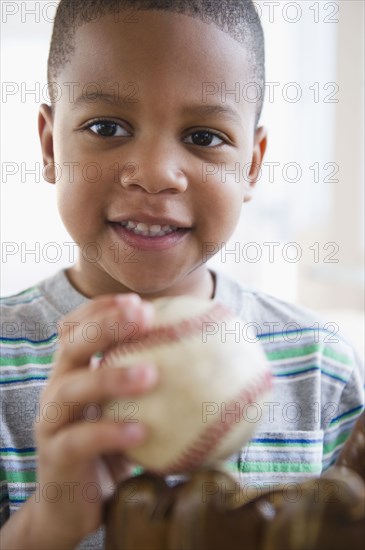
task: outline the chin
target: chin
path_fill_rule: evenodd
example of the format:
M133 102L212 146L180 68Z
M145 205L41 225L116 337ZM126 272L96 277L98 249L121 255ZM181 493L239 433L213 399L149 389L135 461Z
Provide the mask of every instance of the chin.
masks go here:
M164 291L171 287L171 279L167 281L166 279L162 280L153 280L149 279L137 280L135 278L128 281L123 281L123 285L127 287L132 292L139 294L143 299L143 295L147 295L153 298L153 295L156 294L156 298Z

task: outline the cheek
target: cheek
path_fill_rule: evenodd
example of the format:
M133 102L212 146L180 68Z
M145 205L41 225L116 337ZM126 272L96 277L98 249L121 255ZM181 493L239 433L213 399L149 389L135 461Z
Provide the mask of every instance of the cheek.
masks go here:
M104 211L103 188L102 181L85 180L82 170L74 169L72 176L71 178L69 173L56 182L57 199L58 209L62 220L66 228L73 237L79 239L89 238L96 233L104 222L105 215Z
M209 223L210 232L223 239L228 239L235 229L240 216L243 200L243 183L236 178L234 174L228 174L220 173L215 176L215 181L207 182L204 197L204 207L207 223Z

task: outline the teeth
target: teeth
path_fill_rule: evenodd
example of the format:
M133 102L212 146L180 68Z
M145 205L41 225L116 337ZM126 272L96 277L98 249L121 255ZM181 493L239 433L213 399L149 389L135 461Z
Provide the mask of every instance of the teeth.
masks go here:
M152 225L149 229L150 232L155 233L159 233L161 229L161 226L159 225Z
M163 236L173 232L179 228L176 226L171 226L166 224L164 225L154 224L150 226L147 224L140 222L128 221L124 221L126 222L121 222L121 225L136 234L139 234L145 236Z

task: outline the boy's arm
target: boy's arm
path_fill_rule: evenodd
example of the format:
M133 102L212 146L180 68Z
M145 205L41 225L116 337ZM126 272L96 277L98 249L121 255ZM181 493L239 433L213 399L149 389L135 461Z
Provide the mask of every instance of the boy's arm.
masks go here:
M69 541L58 540L58 546L56 546L54 540L49 540L47 530L37 531L33 520L34 508L34 496L31 496L21 507L21 508L8 519L0 531L1 546L2 550L22 550L26 549L43 550L54 549L58 548L64 550L67 548L72 548L72 545L68 546Z
M109 328L119 326L121 334L128 323L135 323L141 333L147 330L151 322L151 309L136 296L126 295L122 297L109 296L95 299L63 319L76 328L71 336L64 331L55 355L53 371L40 396L40 410L52 403L60 412L56 420L41 417L34 427L38 457L37 473L38 499L33 495L5 523L0 532L1 548L5 550L11 549L64 550L74 548L86 536L97 530L102 523L104 499L110 489L103 480L101 457L120 455L122 459L125 450L140 443L145 438L143 426L115 421L102 417L92 423L83 416L84 408L91 403L100 407L114 398L128 397L148 391L155 385L156 372L152 365L142 364L138 367L118 369L89 369L90 360L96 352L103 352L115 343L115 332ZM92 321L98 324L101 336L96 342L85 341L83 334L84 325ZM101 498L90 500L83 490L90 484L99 487ZM56 498L46 498L44 489L56 485L58 493ZM73 406L70 414L70 402Z

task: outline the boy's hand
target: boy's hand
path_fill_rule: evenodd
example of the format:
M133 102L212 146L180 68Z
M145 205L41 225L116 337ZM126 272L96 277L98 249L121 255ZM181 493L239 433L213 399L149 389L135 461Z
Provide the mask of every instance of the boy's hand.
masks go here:
M115 326L127 335L131 333L129 322L138 326L138 335L149 329L152 317L152 307L137 296L131 294L123 296L107 296L94 300L63 319L62 328L63 332L55 358L54 370L40 397L40 422L35 425L35 434L38 451L38 485L37 498L32 495L32 539L39 541L38 549L72 548L102 524L103 503L111 488L105 476L107 463L112 466L114 457L130 447L138 445L146 435L144 426L139 423L123 423L100 417L102 404L115 398L131 396L150 390L156 382L157 374L153 365L145 363L132 369L90 369L89 364L93 353L105 350L116 342ZM100 337L93 343L93 335L85 339L83 329L92 322L99 328ZM90 420L90 411L86 418L83 414L91 403L97 406L98 416ZM45 416L41 411L52 411L52 418ZM66 326L70 327L69 331L63 331ZM103 463L102 454L107 459Z

